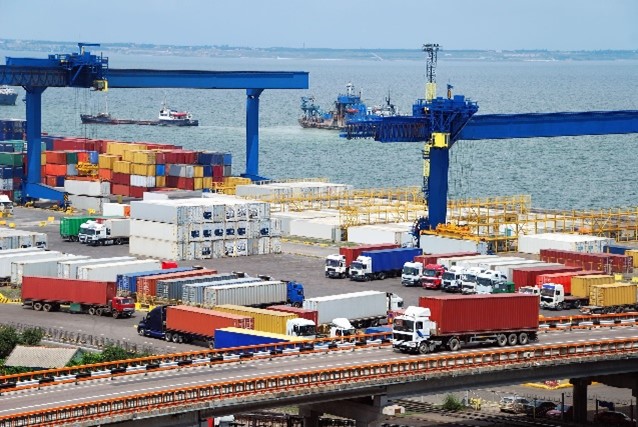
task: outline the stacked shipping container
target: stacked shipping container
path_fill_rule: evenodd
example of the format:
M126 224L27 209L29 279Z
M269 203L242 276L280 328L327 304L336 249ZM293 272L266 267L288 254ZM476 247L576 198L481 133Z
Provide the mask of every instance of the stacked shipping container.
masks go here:
M540 251L540 259L546 262L556 262L571 266L576 266L586 270L594 270L603 271L608 274L615 273L631 273L633 270L633 265L634 261L632 256L606 253L587 253L571 251L548 249L544 249Z

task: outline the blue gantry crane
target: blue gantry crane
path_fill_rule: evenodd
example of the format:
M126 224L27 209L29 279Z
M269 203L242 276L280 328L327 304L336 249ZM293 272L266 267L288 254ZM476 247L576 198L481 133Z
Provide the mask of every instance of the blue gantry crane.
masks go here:
M417 221L415 234L425 229L435 229L440 224L446 224L448 186L449 152L454 143L460 140L500 139L638 133L638 112L634 110L513 114L476 115L479 105L461 95L452 95L452 86L448 85L446 98L436 97L436 64L440 44L425 44L422 49L427 53L426 70L427 80L425 98L417 100L413 106L411 116L382 117L371 120L348 122L342 136L348 138L372 138L381 142L424 142L423 154L423 192L428 208L428 217Z
M52 54L45 58L17 58L7 57L5 66L0 66L0 84L22 86L26 91L27 176L23 188L23 196L27 199L46 199L64 202L64 193L41 183L41 112L42 94L47 87L76 87L103 90L110 88L183 88L206 89L245 89L247 98L246 105L246 166L244 176L255 180L264 179L259 176L259 97L265 89L308 89L308 73L299 71L295 72L274 71L270 72L250 71L149 70L143 69L109 69L108 57L91 54L85 47L100 45L93 43L78 43L79 52L68 54Z

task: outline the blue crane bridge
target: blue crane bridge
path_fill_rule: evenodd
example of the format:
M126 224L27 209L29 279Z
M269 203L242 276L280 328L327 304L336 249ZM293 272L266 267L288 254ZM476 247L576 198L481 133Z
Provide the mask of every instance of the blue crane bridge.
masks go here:
M41 116L42 94L47 87L76 87L103 90L110 88L183 88L206 89L245 89L247 98L246 105L246 168L243 176L256 180L262 179L259 175L259 97L265 89L308 89L308 73L277 71L270 72L248 71L149 70L139 69L110 69L107 57L91 54L85 47L100 45L89 43L79 43L79 53L50 55L46 58L17 58L7 57L5 66L0 66L0 84L21 86L26 90L27 148L27 176L23 188L24 199L46 199L64 202L64 193L41 183Z

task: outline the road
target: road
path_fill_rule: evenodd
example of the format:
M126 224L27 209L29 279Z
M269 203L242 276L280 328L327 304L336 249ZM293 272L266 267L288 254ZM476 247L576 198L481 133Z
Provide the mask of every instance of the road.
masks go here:
M200 385L211 383L265 377L271 375L279 375L308 370L327 369L360 365L366 363L380 363L416 357L393 352L389 347L351 351L295 355L263 360L246 360L241 363L228 363L206 367L191 367L179 370L130 375L109 379L101 379L71 384L4 393L0 402L0 416L42 409L163 390ZM554 344L596 341L607 338L623 338L635 336L635 328L619 328L617 329L599 329L588 331L581 330L542 334L538 342L532 346L543 346ZM471 352L471 348L461 352Z

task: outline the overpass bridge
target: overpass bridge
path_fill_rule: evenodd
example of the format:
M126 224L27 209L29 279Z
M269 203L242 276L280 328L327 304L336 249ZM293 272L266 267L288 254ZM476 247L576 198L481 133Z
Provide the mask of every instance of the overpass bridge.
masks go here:
M51 384L36 381L32 388L4 392L0 399L0 427L56 425L91 426L98 424L170 426L194 426L200 418L288 405L300 405L309 425L313 425L324 412L356 419L358 425L374 425L386 401L413 395L519 383L550 378L571 378L574 385L575 417L585 416L588 381L595 376L599 381L612 376L615 382L620 379L636 393L638 389L638 338L634 327L569 329L561 333L542 333L540 342L529 346L467 350L421 357L400 354L392 351L387 340L375 340L364 344L307 347L284 351L245 352L222 358L192 357L161 368L140 364L82 377L70 375Z

